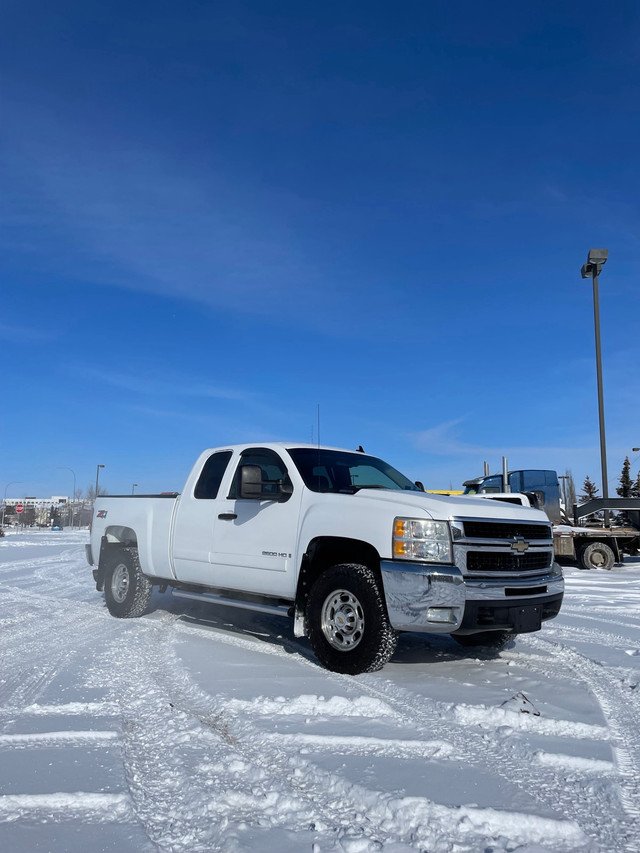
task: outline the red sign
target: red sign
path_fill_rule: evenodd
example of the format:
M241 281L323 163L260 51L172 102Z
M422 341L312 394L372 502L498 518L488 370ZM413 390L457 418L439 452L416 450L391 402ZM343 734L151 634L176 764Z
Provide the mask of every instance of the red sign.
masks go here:
M19 513L23 512L24 508L25 507L21 504L17 504L15 508L16 512Z

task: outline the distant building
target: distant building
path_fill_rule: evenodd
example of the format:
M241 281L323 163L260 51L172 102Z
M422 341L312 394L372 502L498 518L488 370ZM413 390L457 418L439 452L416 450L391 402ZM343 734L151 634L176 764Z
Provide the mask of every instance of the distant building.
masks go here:
M4 503L7 511L14 508L16 505L21 504L25 507L32 507L36 510L46 508L50 509L51 507L61 508L72 502L68 496L53 496L49 498L26 497L22 498L5 498Z

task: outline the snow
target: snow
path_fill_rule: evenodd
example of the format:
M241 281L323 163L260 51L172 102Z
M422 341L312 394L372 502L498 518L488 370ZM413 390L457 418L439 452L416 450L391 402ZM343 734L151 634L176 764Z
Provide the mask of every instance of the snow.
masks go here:
M464 649L447 636L404 635L392 660L380 673L351 677L330 673L317 666L306 640L295 640L288 620L154 593L150 613L137 620L116 620L108 614L83 556L87 531L13 531L0 541L0 650L0 847L7 853L207 853L211 851L301 853L478 853L585 853L640 850L640 558L627 559L608 573L566 568L567 592L561 616L535 634L522 635L500 652Z

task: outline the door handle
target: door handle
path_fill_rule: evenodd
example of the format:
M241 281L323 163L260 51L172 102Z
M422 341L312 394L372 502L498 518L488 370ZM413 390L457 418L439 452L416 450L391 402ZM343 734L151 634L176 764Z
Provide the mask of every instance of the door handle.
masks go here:
M233 520L237 518L237 514L233 513L222 513L218 515L218 519L225 520Z

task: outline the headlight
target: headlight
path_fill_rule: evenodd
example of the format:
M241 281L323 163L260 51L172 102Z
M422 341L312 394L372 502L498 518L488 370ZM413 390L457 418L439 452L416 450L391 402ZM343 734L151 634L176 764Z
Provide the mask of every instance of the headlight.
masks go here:
M442 563L452 563L451 539L448 522L397 517L394 521L393 536L393 558L398 559L406 559Z

